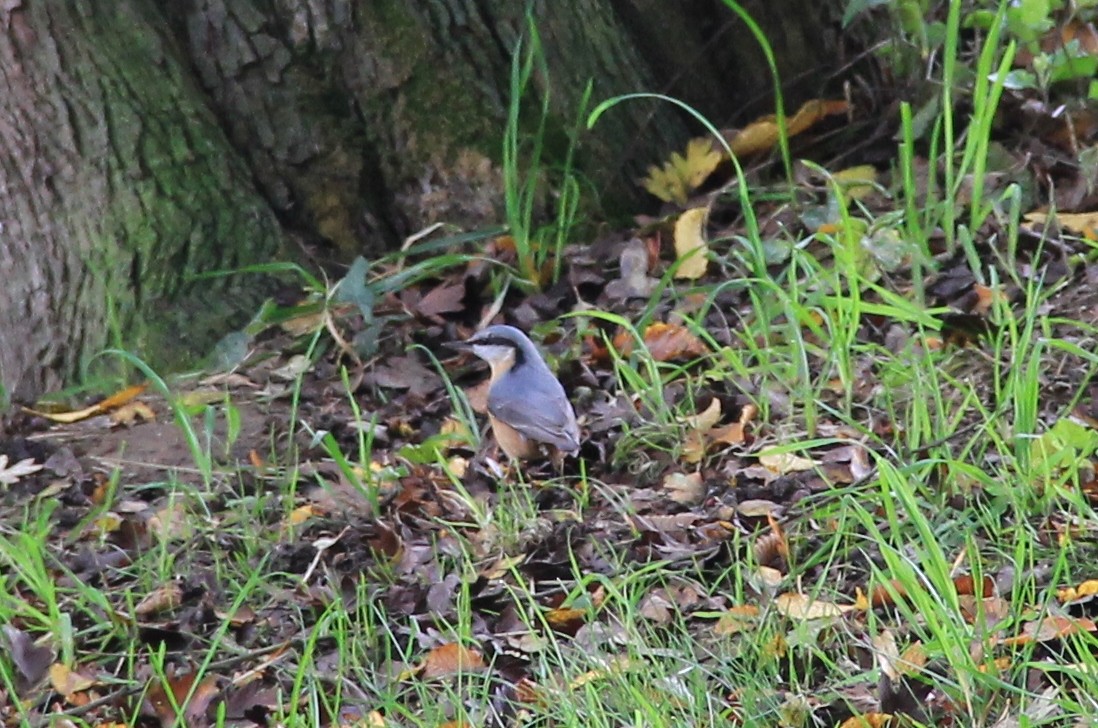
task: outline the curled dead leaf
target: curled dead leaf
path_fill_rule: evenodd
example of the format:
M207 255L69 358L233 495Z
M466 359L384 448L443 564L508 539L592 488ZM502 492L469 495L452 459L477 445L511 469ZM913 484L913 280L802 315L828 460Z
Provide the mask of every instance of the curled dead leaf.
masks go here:
M139 617L146 617L178 607L182 601L182 589L177 583L171 582L154 590L144 597L134 608L135 615Z

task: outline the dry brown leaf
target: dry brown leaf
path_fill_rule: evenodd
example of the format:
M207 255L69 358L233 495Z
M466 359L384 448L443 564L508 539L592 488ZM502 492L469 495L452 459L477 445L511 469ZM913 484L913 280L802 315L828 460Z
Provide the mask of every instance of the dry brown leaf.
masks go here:
M995 581L989 576L985 575L979 585L971 575L964 574L956 577L953 580L954 587L958 595L973 595L979 597L990 597L995 591Z
M690 429L701 430L709 430L719 421L722 413L722 407L721 402L718 398L714 397L704 411L694 415L680 418L680 421Z
M776 597L774 601L775 607L779 613L792 619L807 620L838 618L847 613L856 609L856 605L842 605L813 599L806 594L787 592Z
M149 518L147 525L150 532L155 534L163 540L182 540L190 537L193 531L190 521L190 515L182 502L176 502L159 510Z
M755 629L761 610L756 606L750 605L737 605L729 608L726 613L722 614L714 627L715 634L725 636Z
M97 685L98 681L71 669L62 663L55 663L49 667L49 674L51 685L55 691L61 695L71 704L75 694L88 690Z
M488 580L500 579L512 572L513 569L523 564L529 556L525 554L518 554L514 556L501 556L489 566L482 570L479 575Z
M759 463L769 470L780 475L784 475L793 472L798 472L812 470L822 464L818 461L804 458L790 452L783 452L779 453L763 453L758 456Z
M139 401L134 401L115 409L110 415L110 419L113 424L125 425L130 426L138 419L147 422L151 422L156 420L155 412L146 403Z
M711 430L708 434L708 436L712 442L733 445L743 444L746 438L745 431L745 426L743 422L735 422Z
M777 503L764 499L747 499L740 502L736 507L736 511L742 516L750 518L758 518L769 517L781 513L783 507Z
M284 523L283 528L298 526L307 521L312 517L324 514L324 510L313 504L305 504L294 509L289 515Z
M147 383L128 387L108 397L96 404L80 410L64 412L43 412L24 407L25 411L62 424L68 424L83 420L93 416L109 412L129 402L141 394L147 388Z
M581 626L585 620L587 614L586 610L574 608L557 608L549 610L545 613L546 622L555 630L565 632L573 632Z
M0 627L7 643L7 653L18 672L28 685L34 685L46 675L54 658L54 652L49 646L37 645L30 634L9 624L5 624Z
M869 598L869 603L873 608L877 608L887 606L894 604L897 598L904 599L907 595L907 590L903 583L898 580L891 580L889 586L879 584L872 589Z
M676 279L696 280L704 275L708 268L708 246L705 234L705 227L709 208L699 207L687 210L681 214L676 222L674 230L674 243L676 258L679 263L674 275Z
M177 583L172 582L154 590L144 597L134 608L135 615L139 617L147 617L154 614L176 608L182 603L182 589Z
M685 205L691 192L701 185L716 168L724 158L723 152L714 149L712 140L708 138L694 138L688 144L684 156L677 153L672 154L670 160L660 168L653 165L648 168L648 176L640 182L646 190L663 201Z
M1023 218L1026 222L1047 224L1050 218L1055 219L1063 228L1084 236L1091 240L1098 239L1098 211L1080 213L1064 213L1060 212L1052 216L1044 212L1033 212L1026 214Z
M457 643L448 643L433 649L424 659L419 668L419 672L424 679L435 679L463 673L480 672L485 669L486 665L480 652Z
M661 362L692 358L704 355L708 350L705 344L693 333L682 325L669 323L654 323L646 328L644 334L644 342L654 360Z
M729 139L729 145L736 156L744 156L768 151L778 143L779 133L776 117L771 114L750 124ZM793 116L786 119L786 127L789 138L798 135L828 116L847 113L851 107L848 102L841 100L829 100L815 99L804 103Z
M465 283L448 284L439 285L422 297L414 306L416 312L425 317L434 318L446 313L455 313L463 311L465 307L463 301L465 294Z
M664 477L663 488L667 491L669 499L681 505L690 506L699 504L705 496L704 482L700 473L695 472L690 474L676 473L671 473Z
M195 687L197 673L192 672L179 676L174 676L168 679L168 687L173 695L170 699L161 680L154 679L147 692L141 707L141 714L156 717L164 728L180 725L206 725L205 715L214 698L219 694L217 679L213 676L207 676ZM183 707L183 716L177 715L175 706Z
M687 464L696 464L704 458L708 446L707 433L721 417L721 405L720 400L714 397L705 411L695 415L681 418L680 421L688 427L681 450L681 460Z
M447 450L459 448L467 448L476 442L476 439L465 422L451 416L446 418L442 423L439 429L439 435L445 438L444 446Z
M144 392L148 385L146 382L141 384L130 386L106 398L99 403L101 411L108 411L121 406L131 401Z
M680 459L682 463L689 465L693 465L702 461L706 453L708 444L704 432L697 430L688 430L685 435L681 446Z
M1083 632L1093 632L1098 628L1092 620L1084 618L1079 618L1063 615L1048 615L1042 618L1026 623L1021 634L1013 637L998 639L995 643L1011 646L1025 645L1034 642L1044 642L1059 639Z

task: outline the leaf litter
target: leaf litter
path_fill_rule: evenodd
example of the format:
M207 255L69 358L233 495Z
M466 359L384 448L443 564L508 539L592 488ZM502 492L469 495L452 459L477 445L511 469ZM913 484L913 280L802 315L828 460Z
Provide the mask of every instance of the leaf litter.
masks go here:
M931 688L957 679L912 626L951 600L984 637L967 646L981 669L1024 673L1033 690L1059 687L1023 665L1018 649L1038 650L1034 665L1053 666L1094 632L1094 582L1063 583L1003 562L975 580L957 553L945 582L902 580L871 537L829 566L812 555L848 516L827 504L859 502L871 521L885 522L876 460L926 459L961 450L982 422L962 418L914 451L898 451L907 422L881 398L915 396L904 378L864 352L877 348L895 358L939 355L949 383L935 390L952 401L989 400L999 338L1027 298L1041 294L1047 336L1063 344L1039 351L1041 432L1031 433L1032 464L1041 481L1011 486L1098 501L1092 348L1079 322L1098 326L1092 212L1031 213L1019 232L1016 268L1006 269L1000 245L1007 231L992 217L971 246L985 267L977 277L965 256L936 239L934 274L914 281L911 256L867 224L840 225L836 205L858 203L888 213L888 174L861 164L835 172L841 201L828 186L800 176L798 215L778 201L756 204L760 230L781 230L827 266L851 265L869 279L855 367L839 376L823 367L834 340L820 311L760 306L772 293L725 242L745 232L737 201L721 194L656 224L567 248L562 285L538 293L495 296L491 269L481 259L450 267L394 291L375 291L361 266L344 304L322 311L306 300L301 313L268 330L234 377L210 382L203 400L177 399L206 417L212 477L204 476L167 403L138 387L58 414L27 410L7 418L0 467L5 522L17 522L25 504L51 503L40 532L48 558L42 574L74 598L98 593L95 609L72 611L72 662L57 662L65 643L34 618L34 594L18 589L2 646L22 710L105 722L137 715L148 725L213 725L219 710L241 725L263 724L283 711L299 670L313 671L332 697L348 674L371 688L352 694L324 724L409 725L375 698L379 690L398 695L406 714L448 715L453 724L518 725L529 711L551 711L554 700L671 661L718 676L730 671L724 652L758 648L766 660L801 659L799 681L815 690L813 701L788 693L794 677L776 670L773 703L784 716L808 713L824 724L883 725L890 713L947 725L966 724L951 695ZM469 334L485 317L531 325L575 402L587 439L561 475L536 464L517 472L497 457L472 406L484 369L441 345ZM652 192L684 209L722 163L715 146L695 141L648 180ZM759 377L761 361L797 337L822 410L811 421L794 377ZM334 604L385 630L347 666L333 635L317 626ZM1095 526L1064 508L1027 523L1055 548L1093 548ZM943 466L932 485L957 487L945 504L987 503L990 483L977 472L949 473ZM735 681L713 676L709 686L728 720L751 724ZM635 611L621 610L616 591L634 569L655 565L662 576L639 593ZM851 112L845 103L818 101L786 120L801 135L823 118ZM778 124L767 118L731 138L751 154L773 146ZM1004 597L1024 577L1051 600L1015 615ZM694 638L698 649L655 647L649 629L678 625ZM797 281L819 310L845 293L820 276ZM652 697L672 713L688 700L666 673ZM795 251L774 234L766 263L776 281ZM219 565L231 553L260 577L246 589ZM135 569L157 551L171 554L170 568L154 578ZM88 418L139 404L138 414L89 426ZM106 628L132 637L132 654L98 635ZM336 344L313 353L305 342L328 333ZM844 654L843 670L827 669L817 655ZM447 692L470 678L483 681L471 695ZM658 381L644 379L647 360L662 366ZM560 316L595 309L607 319ZM859 411L856 422L826 414Z

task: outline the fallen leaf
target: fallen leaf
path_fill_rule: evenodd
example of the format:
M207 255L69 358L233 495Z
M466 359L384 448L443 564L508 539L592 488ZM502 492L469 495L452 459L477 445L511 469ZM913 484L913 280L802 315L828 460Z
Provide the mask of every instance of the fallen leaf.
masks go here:
M18 482L22 477L40 471L43 466L34 462L34 458L27 458L20 461L9 466L9 457L5 454L0 456L0 485L12 485Z
M1011 646L1025 645L1034 642L1045 642L1066 637L1083 632L1093 632L1097 629L1095 623L1091 619L1073 617L1064 615L1049 615L1026 623L1021 633L1013 637L997 639L995 643Z
M110 420L112 424L125 425L131 425L138 419L148 423L156 420L155 412L146 403L139 401L134 401L112 411L110 415Z
M695 472L690 474L676 473L671 473L664 477L663 488L667 491L669 499L681 505L690 506L699 504L705 496L704 482L700 473Z
M729 136L728 143L735 155L744 156L768 151L778 143L779 133L776 116L768 115L753 122L742 130ZM793 116L786 118L786 130L789 137L798 135L828 116L847 113L851 107L845 100L830 100L814 99L804 103Z
M389 358L384 364L378 364L363 378L366 384L393 389L406 389L414 396L424 397L441 388L441 380L435 371L426 367L418 358L412 355Z
M436 287L423 296L414 306L416 312L425 317L434 318L446 313L455 313L463 311L465 307L462 302L465 295L465 283L455 283L457 284L441 285Z
M1073 602L1077 600L1092 598L1098 594L1098 580L1085 580L1076 587L1068 587L1058 590L1057 597L1062 603Z
M833 180L838 184L846 200L858 200L863 199L874 191L877 174L877 169L872 165L860 165L836 172L831 175Z
M653 323L646 328L643 336L645 344L654 360L661 362L692 358L702 356L708 352L706 345L690 330L678 324L664 323Z
M222 403L226 401L226 393L223 389L212 387L203 387L188 391L182 394L177 398L176 403L181 406L188 409L204 407L208 405Z
M765 468L781 476L789 473L811 470L822 464L818 461L801 457L791 452L782 452L780 453L763 453L759 455L758 460Z
M761 610L757 606L749 605L732 606L725 613L721 615L714 627L714 634L724 636L755 630Z
M448 643L433 649L424 659L417 670L423 679L429 680L463 673L480 672L485 669L486 665L480 652L457 643Z
M573 679L569 684L569 688L574 691L592 682L600 680L612 676L617 675L633 667L633 663L628 657L614 657L610 661L606 669L589 671Z
M310 335L323 327L328 313L323 307L319 307L314 303L298 306L300 313L284 320L279 325L282 330L294 337L300 337Z
M135 615L139 617L146 617L178 607L182 602L182 588L175 582L171 582L154 590L144 597L134 608Z
M9 655L18 672L21 679L29 686L33 686L46 675L54 658L54 651L47 646L37 646L30 634L8 624L4 624L2 630L6 640Z
M695 415L680 418L680 422L690 428L696 430L709 430L719 421L722 413L722 407L721 402L718 398L714 397L704 411Z
M724 158L723 152L713 149L713 140L704 137L692 139L687 145L685 156L676 153L672 154L670 160L661 167L652 166L648 167L648 175L641 183L646 190L663 201L686 205L690 193L702 184L717 167Z
M87 690L98 684L97 680L90 678L72 670L62 663L55 663L49 667L49 674L51 685L55 691L61 695L71 704L74 695Z
M1098 211L1078 213L1068 213L1058 212L1053 215L1043 212L1032 212L1022 216L1026 222L1046 224L1051 219L1057 221L1063 228L1087 237L1092 240L1098 239Z
M171 728L177 725L207 725L206 713L213 700L220 692L216 676L207 676L195 687L198 673L193 672L182 675L169 677L167 681L167 689L160 679L153 679L141 706L141 714L157 718L163 728ZM175 706L179 706L183 710L183 715L178 715ZM171 698L167 695L171 690Z
M676 222L674 230L674 243L676 258L679 263L674 275L675 279L684 279L695 280L705 275L708 268L708 246L705 237L705 225L708 214L708 208L701 207L688 210L682 213Z
M847 613L856 609L856 605L842 605L813 599L806 594L787 592L776 597L774 603L776 610L781 614L790 618L800 620L831 619L840 617Z
M545 613L545 618L550 627L559 632L570 633L574 633L586 621L587 611L583 609L573 608L557 608L549 610Z

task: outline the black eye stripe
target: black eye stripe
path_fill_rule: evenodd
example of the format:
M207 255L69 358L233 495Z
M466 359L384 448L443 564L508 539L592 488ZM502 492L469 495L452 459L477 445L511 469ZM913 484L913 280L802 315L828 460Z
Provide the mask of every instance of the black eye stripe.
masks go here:
M472 345L487 346L499 346L513 348L517 348L516 344L511 340L496 336L490 336L478 339L471 339L468 343Z

